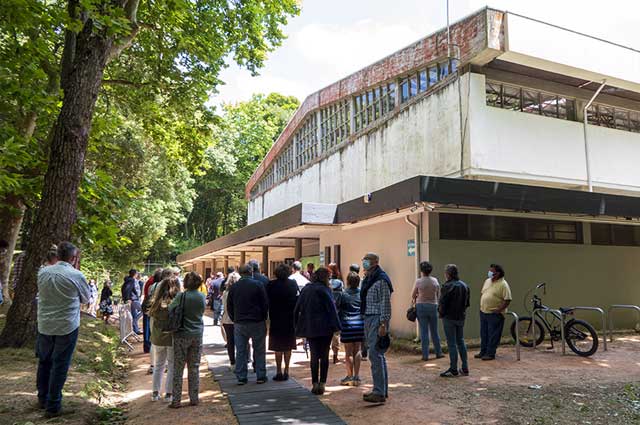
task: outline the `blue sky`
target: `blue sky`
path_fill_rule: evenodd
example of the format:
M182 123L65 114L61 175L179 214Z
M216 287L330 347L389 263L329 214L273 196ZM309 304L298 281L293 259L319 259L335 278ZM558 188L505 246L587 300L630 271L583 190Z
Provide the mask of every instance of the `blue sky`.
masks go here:
M276 51L272 52L259 76L253 77L246 71L232 65L222 73L221 78L226 83L211 99L212 104L231 103L248 99L254 93L278 92L298 97L301 101L309 94L437 30L446 26L446 0L302 0L302 11L299 17L291 19L285 30L288 37ZM514 12L639 49L640 0L496 0L489 2L478 0L450 0L450 19L454 21L488 5L495 8Z

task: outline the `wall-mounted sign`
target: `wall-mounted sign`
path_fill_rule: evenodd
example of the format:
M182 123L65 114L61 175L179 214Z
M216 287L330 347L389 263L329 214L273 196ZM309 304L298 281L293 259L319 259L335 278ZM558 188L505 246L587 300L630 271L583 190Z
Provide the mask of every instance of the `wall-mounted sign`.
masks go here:
M407 240L407 255L411 257L415 256L416 255L415 252L416 248L415 241L414 239L411 239Z
M322 250L319 254L319 262L320 266L324 266L325 262L325 255L323 251Z

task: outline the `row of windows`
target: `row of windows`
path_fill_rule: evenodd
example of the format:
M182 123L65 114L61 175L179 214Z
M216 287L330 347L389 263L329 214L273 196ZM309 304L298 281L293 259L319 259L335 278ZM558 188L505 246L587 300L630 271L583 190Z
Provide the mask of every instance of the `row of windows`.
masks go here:
M640 112L598 104L592 104L587 110L587 119L590 124L634 132L640 132Z
M403 103L407 101L411 98L433 86L446 77L457 70L457 60L452 60L440 63L420 70L415 74L410 75L400 81L400 102Z
M606 245L629 246L640 246L640 226L636 226L612 224L593 223L591 226L591 237L593 245Z
M327 151L333 147L338 145L347 139L350 133L350 114L348 100L344 100L333 104L320 110L320 118L321 122L320 126L321 132L320 136L321 144L321 148L323 152Z
M354 115L354 123L355 131L358 131L366 127L376 120L389 113L395 108L396 98L396 84L392 82L374 88L355 97L353 101Z
M397 87L395 82L386 83L366 91L350 99L346 99L320 109L318 116L311 114L293 136L292 140L278 156L273 164L270 175L266 173L250 192L252 198L286 177L296 170L305 166L318 157L320 153L328 151L346 141L351 133L351 120L353 112L353 131L360 131L394 110L397 102L397 89L400 88L401 103L435 85L457 69L456 61L452 60L424 68L402 80L401 85ZM318 148L318 137L320 144Z
M566 243L582 243L582 232L581 223L565 221L543 220L511 217L440 213L439 217L440 233L440 239L471 240L494 241L527 242Z
M487 105L496 107L562 119L576 120L575 104L575 100L558 95L535 90L489 81L486 84L486 101Z

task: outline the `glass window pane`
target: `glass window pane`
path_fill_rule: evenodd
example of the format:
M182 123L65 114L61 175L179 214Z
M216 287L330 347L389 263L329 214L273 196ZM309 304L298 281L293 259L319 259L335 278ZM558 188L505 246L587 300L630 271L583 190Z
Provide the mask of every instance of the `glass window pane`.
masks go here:
M458 67L458 61L457 59L453 59L450 61L451 65L451 72L453 73L457 71Z
M469 215L470 221L470 238L476 240L493 240L493 230L492 232L493 224L493 217L489 216L477 215Z
M598 125L611 128L615 128L615 121L614 108L602 105L598 105Z
M571 120L575 120L575 102L571 99L567 99L563 97L558 97L558 108L559 118Z
M426 69L421 71L420 70L419 79L419 91L422 92L426 90L428 86L427 81L427 73Z
M597 109L595 105L591 105L587 110L587 115L588 123L594 125L598 125L597 114Z
M428 70L428 81L429 87L430 87L438 82L438 70L437 66L433 66L435 67L430 67Z
M628 131L630 130L629 119L629 112L625 110L616 109L615 112L615 125L617 129L627 130Z
M454 214L440 213L439 217L440 239L469 239L467 221L467 214Z
M526 240L525 235L525 226L523 220L521 219L509 217L495 217L495 240L514 241L522 241Z
M448 62L445 62L438 65L439 71L439 80L441 80L445 78L449 73L449 66Z
M544 93L540 93L542 115L550 117L558 117L558 97L555 95Z
M502 103L501 96L501 86L502 85L488 82L486 84L486 101L489 106L501 107Z
M520 111L520 88L508 86L504 85L503 88L503 109L515 110Z
M609 224L597 223L591 223L591 236L592 244L597 245L611 245L610 226Z
M635 245L634 239L634 232L632 226L620 225L612 225L613 235L613 241L615 245L627 246L631 246Z
M418 83L417 76L412 76L410 80L410 97L414 97L418 92Z
M395 108L396 96L396 84L391 82L388 86L389 102L389 110L391 111Z
M636 132L640 132L640 112L637 112L631 111L629 116L630 120L630 131Z
M529 113L540 114L540 107L539 92L526 89L522 89L522 93L523 103L522 111Z
M400 84L401 98L401 103L402 103L406 102L409 98L409 84L408 80L404 79Z

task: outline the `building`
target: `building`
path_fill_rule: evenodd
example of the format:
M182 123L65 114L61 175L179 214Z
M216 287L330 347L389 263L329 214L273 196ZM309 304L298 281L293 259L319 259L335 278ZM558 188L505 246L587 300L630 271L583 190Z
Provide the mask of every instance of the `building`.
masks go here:
M337 262L345 273L350 263L359 263L365 252L375 251L394 282L392 330L398 335L411 335L415 327L404 318L420 259L433 263L435 276L442 279L444 264L456 263L472 292L471 321L477 321L479 292L490 262L503 264L514 293L513 310L524 314L523 298L532 286L543 281L549 285L546 300L551 306L640 304L640 285L634 281L640 273L640 174L636 165L640 157L640 51L512 13L486 8L385 58L307 97L247 184L249 225L242 229L178 256L179 264L201 272L258 258L270 274L277 263L303 257L320 263ZM469 336L478 336L478 327L471 322L466 328Z

